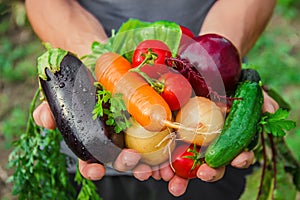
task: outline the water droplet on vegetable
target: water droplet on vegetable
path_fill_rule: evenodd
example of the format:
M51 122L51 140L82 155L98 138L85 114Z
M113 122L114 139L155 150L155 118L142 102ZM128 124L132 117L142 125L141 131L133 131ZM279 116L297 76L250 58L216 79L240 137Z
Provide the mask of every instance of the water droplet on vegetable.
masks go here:
M66 85L65 84L64 82L60 82L59 85L60 88L62 88Z

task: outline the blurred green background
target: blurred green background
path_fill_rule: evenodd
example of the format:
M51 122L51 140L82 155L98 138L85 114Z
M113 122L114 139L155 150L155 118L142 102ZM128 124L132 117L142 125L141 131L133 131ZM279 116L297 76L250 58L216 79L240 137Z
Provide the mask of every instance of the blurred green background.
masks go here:
M0 109L0 199L14 199L10 193L10 184L6 181L11 173L6 167L8 155L12 148L11 143L25 130L29 104L38 86L36 72L36 59L44 50L39 39L36 38L27 20L23 1L15 0L0 2ZM290 119L297 121L297 127L289 133L286 139L296 158L300 161L300 152L298 148L300 144L300 78L299 74L300 66L300 4L299 0L278 0L277 6L274 15L265 31L249 54L247 58L248 63L256 67L262 77L263 82L281 94L292 107Z

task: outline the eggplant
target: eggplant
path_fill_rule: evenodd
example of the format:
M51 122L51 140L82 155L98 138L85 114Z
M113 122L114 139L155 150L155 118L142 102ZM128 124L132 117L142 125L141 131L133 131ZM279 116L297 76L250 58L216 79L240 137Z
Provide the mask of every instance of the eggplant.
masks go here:
M116 145L111 139L113 129L109 128L105 123L105 117L94 120L92 112L96 103L96 96L97 88L94 84L95 80L90 70L74 55L68 52L59 59L56 55L49 53L39 60L46 59L49 61L41 61L42 64L39 64L39 73L40 73L39 82L45 97L49 104L55 120L58 129L61 133L67 145L75 154L79 158L85 161L92 162L99 162L103 164L108 164L115 160L122 149L123 142L121 141L121 145ZM58 66L53 71L53 66L50 65L45 68L45 63L49 63L51 59L56 61ZM122 135L117 136L119 140L123 140ZM56 58L51 58L52 55ZM40 67L43 63L42 69Z

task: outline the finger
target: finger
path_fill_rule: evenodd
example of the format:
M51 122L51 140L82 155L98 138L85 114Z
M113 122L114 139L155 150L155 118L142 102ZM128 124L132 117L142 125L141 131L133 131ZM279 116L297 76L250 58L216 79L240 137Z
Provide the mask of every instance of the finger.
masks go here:
M156 180L160 180L162 178L160 174L159 166L153 166L152 169L152 177Z
M131 149L124 149L119 155L113 165L116 170L121 171L126 171L131 170L136 166L139 161L141 157L140 154Z
M79 170L83 177L84 177L90 180L98 180L102 179L105 174L106 170L104 166L100 164L96 163L88 163L79 159Z
M48 129L55 129L56 127L55 121L51 111L48 103L47 102L43 102L34 110L33 115L33 117L37 125L44 127Z
M174 177L174 173L172 169L168 163L167 164L161 165L160 170L160 174L163 180L165 181L169 181Z
M152 170L151 167L145 164L141 164L137 166L133 171L133 173L134 177L141 181L143 181L149 179L152 174Z
M279 106L277 102L272 98L264 91L263 92L264 98L264 102L262 110L264 112L274 113L278 108L279 110Z
M240 168L248 168L254 161L255 155L254 157L254 152L252 151L246 152L248 151L245 151L241 153L236 157L232 160L231 164L233 167Z
M209 182L214 182L221 179L224 175L225 171L225 167L216 168L212 168L210 167L206 164L202 164L199 168L197 172L197 177L204 181Z
M185 179L175 175L169 182L168 188L170 193L175 196L177 197L183 195L185 192L188 185L188 179Z

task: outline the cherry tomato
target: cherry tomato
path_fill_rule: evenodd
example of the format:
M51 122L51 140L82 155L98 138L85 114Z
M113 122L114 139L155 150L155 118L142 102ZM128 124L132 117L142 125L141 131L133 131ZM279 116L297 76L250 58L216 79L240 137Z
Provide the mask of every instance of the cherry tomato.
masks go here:
M180 109L181 107L187 103L190 98L192 94L192 89L191 85L187 79L182 75L180 73L172 72L168 72L164 74L158 79L158 81L163 83L163 90L160 95L165 99L169 106L172 111Z
M163 64L155 64L151 65L146 65L141 68L141 71L147 74L150 78L157 79L164 74L170 71L172 69L168 66Z
M200 151L200 147L196 146L193 144L183 144L175 148L172 154L172 164L173 168L175 171L174 172L176 175L186 179L190 179L198 177L197 176L197 171L201 165L204 161L204 157L202 157Z
M132 59L132 65L133 67L137 67L146 59L147 59L146 63L143 67L142 65L141 71L142 71L152 78L157 78L164 73L168 71L168 67L164 67L165 63L165 59L172 56L172 54L168 46L163 42L159 40L145 40L140 43L139 43L134 52Z
M182 33L180 41L179 48L192 42L195 35L194 34L191 30L184 26L180 25L181 33Z
M184 26L180 25L180 30L181 28L182 35L188 36L189 38L193 38L195 36L193 32L191 30Z

